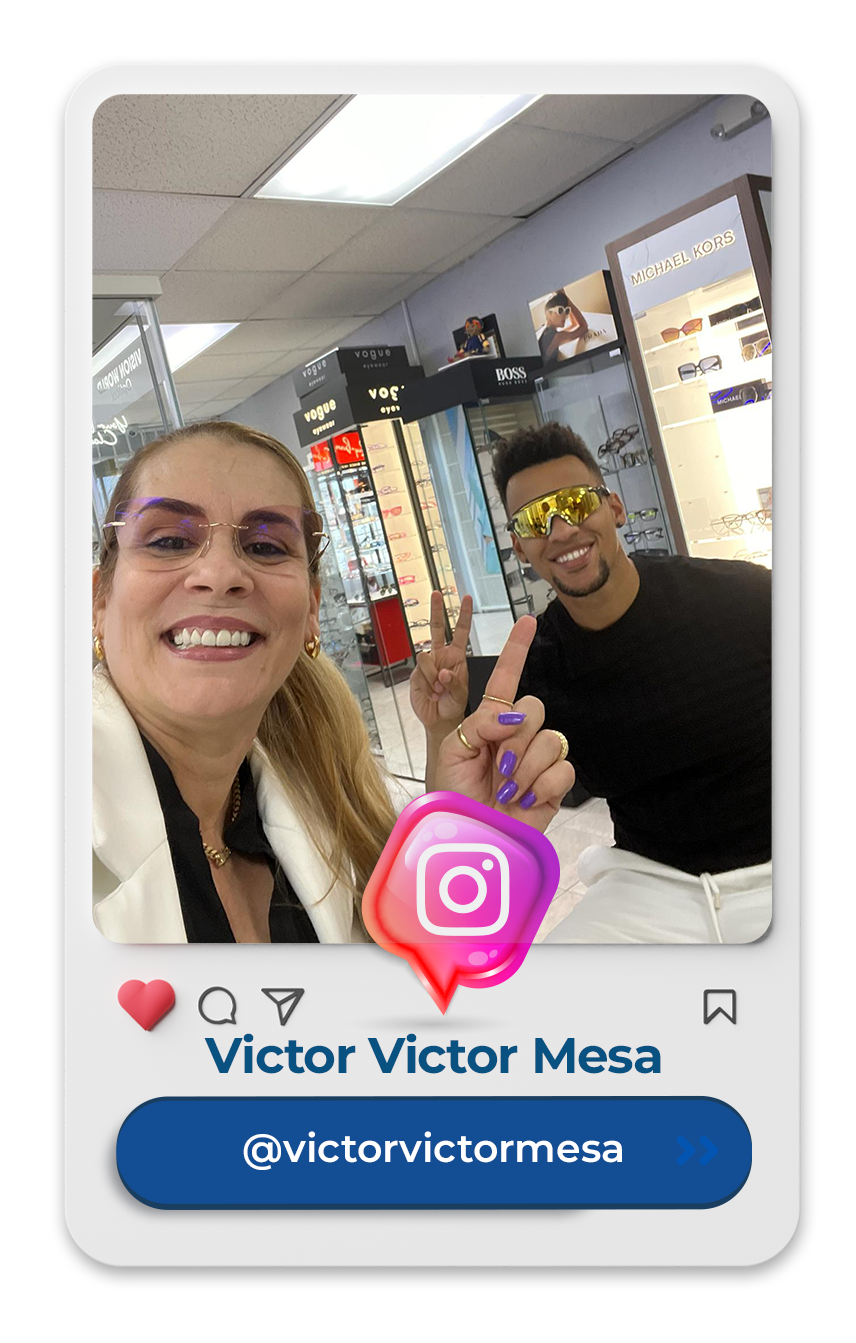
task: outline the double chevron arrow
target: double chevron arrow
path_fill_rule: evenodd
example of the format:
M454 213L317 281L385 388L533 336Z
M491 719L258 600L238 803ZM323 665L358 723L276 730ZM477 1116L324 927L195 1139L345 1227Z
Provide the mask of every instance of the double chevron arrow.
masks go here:
M683 1137L678 1134L677 1141L683 1150L676 1163L683 1166L694 1155L697 1149ZM719 1149L705 1136L701 1134L699 1142L705 1147L705 1155L700 1158L699 1165L704 1166L710 1162L717 1154Z

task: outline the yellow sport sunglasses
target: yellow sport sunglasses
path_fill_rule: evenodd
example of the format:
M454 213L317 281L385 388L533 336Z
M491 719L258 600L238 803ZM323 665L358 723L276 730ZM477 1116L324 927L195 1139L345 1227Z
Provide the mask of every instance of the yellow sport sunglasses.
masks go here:
M507 526L507 530L521 539L544 538L549 535L554 517L561 517L572 526L578 526L599 508L605 500L609 498L610 491L603 486L579 485L554 491L531 501L515 512Z

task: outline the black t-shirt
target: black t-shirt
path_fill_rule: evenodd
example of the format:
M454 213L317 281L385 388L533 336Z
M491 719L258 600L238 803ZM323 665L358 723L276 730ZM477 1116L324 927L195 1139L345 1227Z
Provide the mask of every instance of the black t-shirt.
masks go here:
M213 880L210 863L203 850L198 820L181 796L169 767L151 743L142 737L163 813L188 942L201 943L236 942ZM310 919L278 862L264 832L258 810L254 782L248 761L244 759L239 772L241 800L238 816L224 829L224 843L235 852L250 857L264 857L274 878L269 917L270 942L317 942L318 938Z
M693 874L721 872L766 862L771 858L771 573L754 563L654 556L633 558L640 575L640 589L630 609L613 626L594 632L578 626L557 599L540 618L518 694L533 694L545 701L547 725L565 733L578 779L591 794L607 798L613 820L616 846Z

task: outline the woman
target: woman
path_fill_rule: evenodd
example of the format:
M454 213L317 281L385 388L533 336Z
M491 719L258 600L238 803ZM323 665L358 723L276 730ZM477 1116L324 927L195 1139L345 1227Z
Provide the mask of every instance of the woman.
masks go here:
M94 575L93 646L99 665L94 676L94 918L106 937L125 942L242 941L364 941L359 898L395 821L395 809L372 756L359 709L338 669L319 652L319 564L324 538L305 475L286 447L264 434L229 422L208 422L181 429L145 447L128 463L115 489L105 524L101 562ZM537 712L524 729L490 712L473 715L440 751L434 786L455 789L487 802L504 783L493 758L508 737L526 733L520 754L540 793L530 820L543 829L566 788L545 768L556 753L555 735L538 732Z

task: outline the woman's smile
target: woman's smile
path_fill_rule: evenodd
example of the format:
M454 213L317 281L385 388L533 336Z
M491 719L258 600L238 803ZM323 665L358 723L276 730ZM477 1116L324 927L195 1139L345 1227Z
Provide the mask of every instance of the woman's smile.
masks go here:
M179 620L161 636L171 654L185 660L204 662L217 662L232 661L249 656L265 642L265 636L254 626L242 620L228 616L192 615Z

